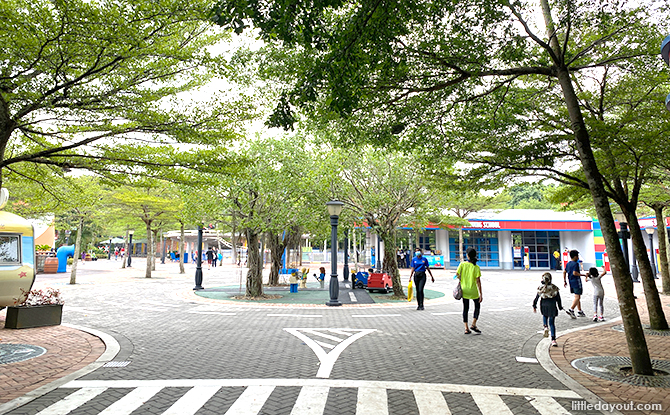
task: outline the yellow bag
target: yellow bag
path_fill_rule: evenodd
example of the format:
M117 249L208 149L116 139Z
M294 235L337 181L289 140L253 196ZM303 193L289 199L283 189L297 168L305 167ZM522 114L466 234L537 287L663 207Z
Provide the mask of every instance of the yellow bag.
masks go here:
M408 301L412 301L413 297L414 297L413 282L411 279L408 285L408 296L407 294Z

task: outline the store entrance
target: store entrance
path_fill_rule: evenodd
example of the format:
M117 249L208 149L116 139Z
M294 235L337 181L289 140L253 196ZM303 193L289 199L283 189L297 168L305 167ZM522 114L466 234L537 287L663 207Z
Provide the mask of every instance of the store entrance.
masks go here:
M560 250L560 233L557 231L512 231L513 269L524 269L524 257L525 253L524 248L528 247L529 261L530 269L549 270L555 266L555 262L552 255L555 250Z

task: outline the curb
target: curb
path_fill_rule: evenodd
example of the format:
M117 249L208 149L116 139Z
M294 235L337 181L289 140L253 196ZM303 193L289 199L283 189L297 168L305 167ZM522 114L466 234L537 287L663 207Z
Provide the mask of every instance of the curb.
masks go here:
M600 402L605 402L602 399L562 371L558 367L551 358L549 352L550 342L550 338L544 338L537 343L535 354L541 366L551 375L571 390L583 397L587 402L594 405ZM577 328L565 330L557 333L557 338L567 334L597 327L602 327L602 324L590 324L585 326ZM608 415L614 414L617 415L623 415L620 411L615 410L611 411L601 411L601 413ZM623 319L619 317L609 321L607 323L617 322Z
M64 326L88 333L99 338L105 344L105 350L101 356L94 362L78 370L48 384L33 390L18 398L0 405L0 415L4 414L20 407L50 392L71 381L88 374L96 370L114 358L120 350L120 344L110 335L98 330L70 324L61 324Z

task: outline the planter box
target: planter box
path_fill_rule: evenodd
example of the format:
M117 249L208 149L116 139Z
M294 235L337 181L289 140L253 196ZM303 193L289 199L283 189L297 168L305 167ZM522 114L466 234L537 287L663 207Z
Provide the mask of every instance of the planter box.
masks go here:
M60 325L61 321L63 305L42 305L44 306L24 307L8 307L6 317L5 328L12 328L16 329Z

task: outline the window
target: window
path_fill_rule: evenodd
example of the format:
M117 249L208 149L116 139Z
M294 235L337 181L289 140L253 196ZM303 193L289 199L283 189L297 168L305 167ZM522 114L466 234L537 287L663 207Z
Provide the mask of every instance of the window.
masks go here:
M498 233L494 231L463 231L464 242L463 245L464 253L464 257L468 247L472 247L476 249L478 253L478 264L482 267L500 267L499 256L498 237ZM449 232L449 262L451 267L458 266L460 258L457 258L459 239L458 232Z
M19 235L5 235L0 237L0 264L20 264L21 262L20 239Z

